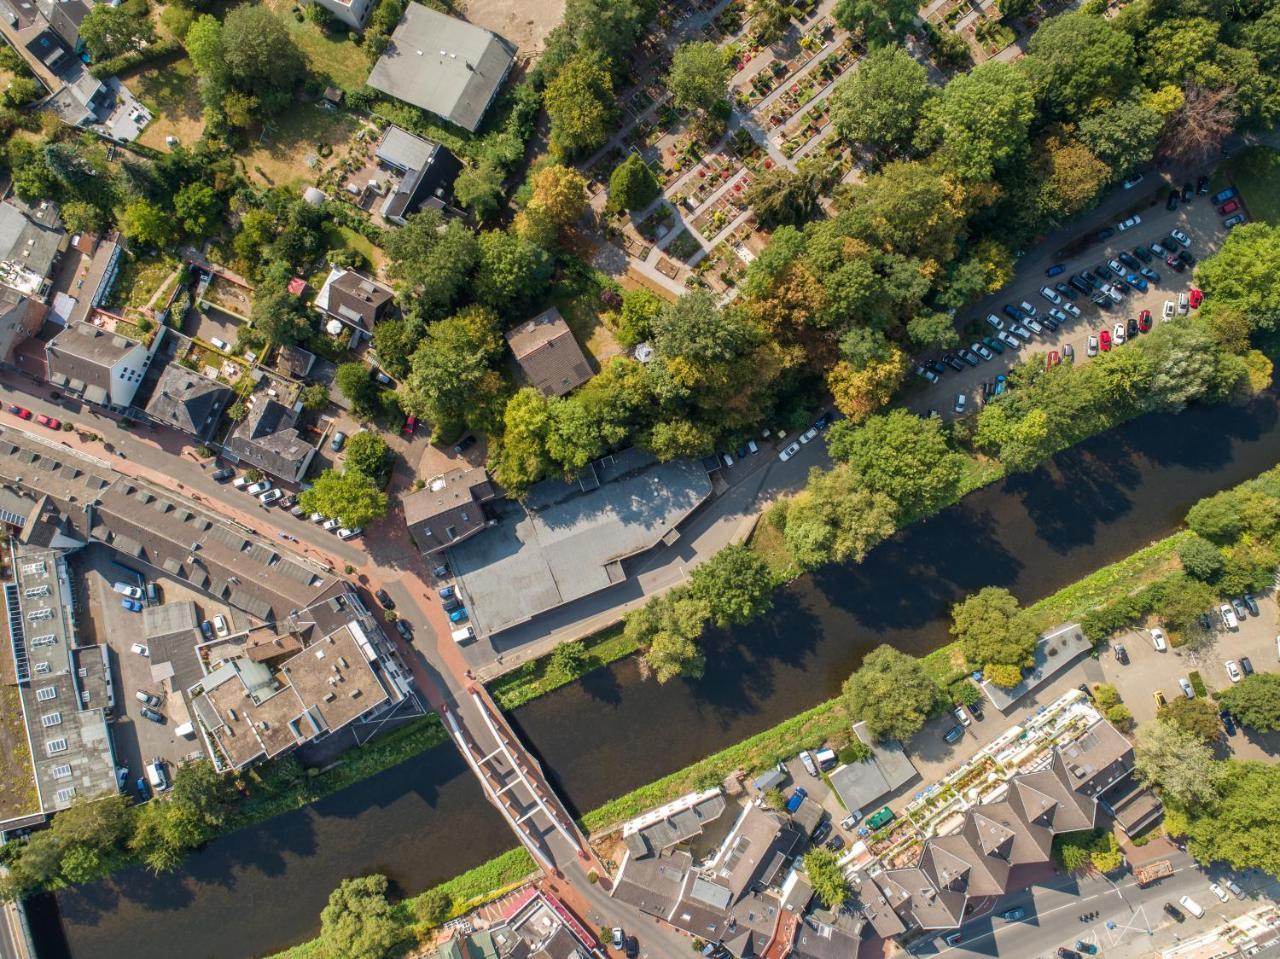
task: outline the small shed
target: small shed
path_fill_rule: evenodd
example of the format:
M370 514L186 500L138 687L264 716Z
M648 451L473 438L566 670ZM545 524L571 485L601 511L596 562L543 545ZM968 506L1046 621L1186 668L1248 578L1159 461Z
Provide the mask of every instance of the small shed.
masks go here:
M767 792L769 789L780 788L782 784L786 782L788 778L786 774L776 769L773 769L763 774L755 779L752 784L754 789L761 793Z
M327 86L322 94L321 103L326 109L337 109L342 103L344 92L339 88L332 86Z

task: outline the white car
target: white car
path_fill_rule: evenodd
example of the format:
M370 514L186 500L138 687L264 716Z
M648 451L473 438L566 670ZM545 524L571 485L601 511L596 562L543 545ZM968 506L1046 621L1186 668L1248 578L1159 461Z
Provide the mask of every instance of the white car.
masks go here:
M1170 236L1185 248L1189 248L1191 245L1191 240L1189 236L1183 232L1177 229L1172 229L1170 232Z
M266 506L278 500L283 498L284 494L282 490L276 489L270 489L259 496L260 502Z
M1239 624L1234 611L1230 604L1222 604L1219 608L1220 617L1226 629L1233 631L1238 629Z
M324 514L317 512L310 513L309 519L313 522L318 524L324 522L328 519Z
M272 489L271 481L263 480L245 487L246 492L252 495L258 496Z
M985 319L986 323L995 331L998 332L1004 330L1004 321L992 313L988 313Z
M132 652L144 657L149 657L149 650L146 645L139 643L133 643L130 648Z
M1158 652L1166 652L1168 647L1166 637L1162 629L1154 628L1150 631L1154 649Z
M1225 903L1229 901L1228 893L1216 882L1210 882L1209 887L1210 891L1221 901Z
M1124 232L1133 228L1141 223L1141 217L1137 214L1118 223L1117 228L1118 232Z
M1179 902L1185 910L1189 912L1196 918L1203 918L1205 911L1195 900L1188 896L1184 895L1179 900Z
M1097 334L1092 334L1088 336L1086 353L1090 357L1094 357L1098 355L1099 349L1099 340Z
M348 540L360 535L362 532L362 527L348 528L345 527L338 530L338 537L343 540Z
M784 462L785 462L791 458L800 451L800 444L796 442L793 442L783 449L779 454L779 459Z
M223 352L230 352L230 345L225 341L217 337L211 337L210 343L217 349Z
M758 453L759 449L758 445L754 439L748 441L747 446L750 454L754 455Z
M1001 331L998 337L1000 341L1013 350L1020 350L1022 343L1018 338L1008 331Z
M1062 300L1061 296L1057 291L1047 286L1039 290L1040 295L1051 303L1055 305L1059 304Z
M963 415L966 410L967 398L965 393L958 393L954 406L954 412L959 415Z
M1242 675L1237 663L1233 660L1227 660L1223 664L1232 683L1237 683L1242 679Z
M1126 331L1125 324L1121 323L1116 323L1113 327L1112 333L1113 343L1118 346L1125 342Z
M342 524L338 519L329 519L322 524L322 528L326 531L333 531L340 528Z
M800 444L806 444L818 436L818 430L816 427L812 427L800 435L799 440Z
M1173 318L1175 311L1175 305L1173 300L1166 300L1163 305L1162 314L1164 320L1167 321Z
M1079 307L1069 301L1064 301L1061 305L1061 307L1064 311L1072 316L1077 318L1081 316L1081 311Z
M984 360L992 360L994 355L986 346L981 343L976 342L970 345L970 350L974 353L978 355Z
M140 600L144 597L141 589L123 582L115 582L112 587L115 592L134 600Z
M1187 293L1184 292L1179 294L1177 304L1177 310L1180 315L1186 315L1189 310L1189 298Z
M963 706L957 706L952 713L955 717L963 726L967 726L971 725L971 721L966 711Z
M1178 683L1185 697L1192 700L1195 696L1194 689L1187 678L1179 676Z
M215 632L218 637L225 637L229 635L229 627L224 617L220 614L215 616L213 621Z

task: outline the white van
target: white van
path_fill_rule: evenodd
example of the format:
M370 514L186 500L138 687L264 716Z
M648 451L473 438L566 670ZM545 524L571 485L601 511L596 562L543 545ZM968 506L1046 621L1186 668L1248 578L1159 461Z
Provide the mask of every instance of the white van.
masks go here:
M225 618L220 613L214 617L213 622L216 634L219 638L223 638L229 635L229 629Z
M816 778L820 774L811 754L806 750L799 752L799 758L806 771L812 776Z
M453 630L451 634L453 639L456 643L461 643L474 638L475 634L472 626L468 625L456 630Z
M1179 901L1184 909L1198 919L1204 917L1205 913L1205 909L1189 896L1183 895Z
M146 772L148 780L154 790L159 791L163 791L170 788L170 784L162 760L156 759L146 765Z
M141 589L132 585L122 582L115 582L112 587L114 591L120 594L133 599L142 599L143 593Z
M834 767L838 763L838 758L835 751L828 747L824 747L815 751L814 757L820 769L825 771Z

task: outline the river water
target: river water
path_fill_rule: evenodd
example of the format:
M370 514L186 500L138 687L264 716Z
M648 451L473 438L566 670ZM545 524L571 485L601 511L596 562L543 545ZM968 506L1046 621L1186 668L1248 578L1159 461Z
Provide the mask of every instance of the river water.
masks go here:
M896 535L856 567L829 567L781 591L773 614L738 630L709 635L706 677L662 686L640 680L634 660L620 662L517 710L512 718L574 810L581 813L833 696L866 652L885 641L910 653L924 653L947 641L948 608L959 596L987 585L1006 585L1026 605L1172 531L1195 500L1252 477L1280 461L1280 406L1274 389L1245 407L1217 407L1141 418L1061 454L1045 467L969 495L963 502ZM264 955L314 934L328 893L346 876L383 871L408 895L481 862L513 845L510 835L448 743L299 812L222 838L191 857L178 872L155 877L138 868L57 895L56 912L47 898L33 909L42 959L168 959L176 950L186 959L236 959Z

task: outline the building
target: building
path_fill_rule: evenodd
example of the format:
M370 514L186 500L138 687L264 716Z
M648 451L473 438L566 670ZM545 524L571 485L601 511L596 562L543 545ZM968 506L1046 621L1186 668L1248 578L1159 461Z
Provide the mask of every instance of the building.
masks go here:
M156 422L185 432L202 440L209 440L216 429L222 413L233 395L230 388L195 371L186 368L175 362L165 366L145 406L146 413Z
M514 356L524 382L538 389L546 396L563 396L587 381L592 375L591 367L572 333L557 308L552 307L543 313L523 323L506 333L506 338Z
M76 249L86 257L81 261L82 279L77 281L77 292L81 295L74 297L62 293L55 295L55 311L62 316L64 325L88 320L94 311L105 304L119 274L119 265L124 252L123 242L117 234L111 234L101 238L88 234L79 234Z
M249 414L231 431L223 445L224 452L235 461L245 463L277 478L290 482L298 482L305 474L316 451L315 447L305 440L296 427L300 406L287 407L271 395L272 389L260 387L248 397Z
M80 0L39 0L37 7L47 20L51 29L77 57L83 50L84 45L79 33L80 25L90 12L90 6Z
M81 396L88 402L120 411L126 410L130 407L164 333L164 327L159 330L149 346L116 333L110 333L88 323L69 324L46 344L46 358L49 382L69 393Z
M451 152L440 144L424 139L392 124L385 130L376 147L375 156L379 163L394 172L395 176L379 211L382 218L402 226L410 215L424 208L447 210L453 207L453 186L462 166Z
M1024 671L1022 680L1013 688L1004 688L988 681L982 682L982 688L998 710L1007 713L1024 696L1092 650L1094 645L1084 634L1079 625L1064 625L1038 638L1034 653L1034 666Z
M588 465L576 481L549 480L535 485L522 502L500 499L489 506L497 521L481 535L471 537L449 548L449 557L477 634L494 634L560 606L624 581L627 577L624 563L663 543L676 542L679 525L712 494L708 472L696 461L680 460L663 463L640 451L630 449Z
M601 954L597 940L554 895L529 886L515 896L505 908L501 918L484 929L471 931L469 926L429 954L430 959L590 959Z
M384 52L371 71L367 83L373 88L435 114L471 132L475 132L514 63L515 50L501 38L489 31L411 1Z
M48 301L53 270L67 243L56 205L47 201L31 206L15 200L0 201L0 320L5 324L0 330L0 359L7 359L17 342L9 342L16 334L23 338L34 333L21 333L34 321L36 332L45 313L44 305Z
M406 525L418 549L426 555L438 554L447 548L459 544L484 529L489 521L481 505L494 499L496 491L485 470L479 467L453 470L430 480L425 487L404 496L402 501Z
M391 289L357 271L336 267L331 269L314 302L315 308L327 317L334 319L353 330L351 346L356 346L361 336L369 337L376 323L382 319L392 305L394 295Z
M353 30L359 31L363 29L373 8L376 4L374 0L308 0L320 5L333 13L337 20Z
M19 293L0 284L0 363L11 363L17 346L39 333L48 311L47 305L33 297Z
M276 359L276 367L282 372L289 376L300 380L306 377L315 365L316 359L314 354L296 345L286 344L279 347Z
M62 551L48 546L23 543L20 538L9 543L13 579L3 585L15 676L19 691L41 814L51 814L81 800L113 794L119 791L114 754L108 723L114 701L106 650L99 646L77 647L74 596ZM32 503L44 498L31 495Z
M836 791L845 807L851 812L864 810L896 791L918 775L914 766L906 755L900 742L893 740L875 742L867 731L865 722L854 724L853 730L858 739L871 750L871 754L867 759L851 764L843 764L831 771L829 776L832 787Z

